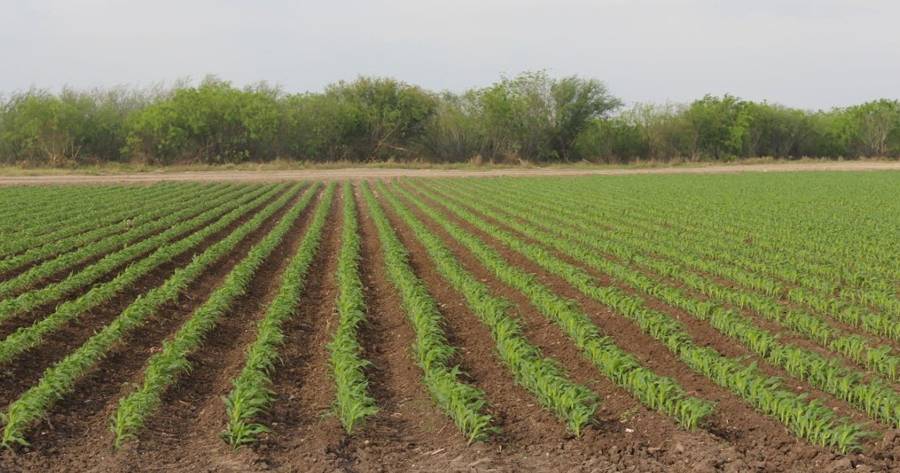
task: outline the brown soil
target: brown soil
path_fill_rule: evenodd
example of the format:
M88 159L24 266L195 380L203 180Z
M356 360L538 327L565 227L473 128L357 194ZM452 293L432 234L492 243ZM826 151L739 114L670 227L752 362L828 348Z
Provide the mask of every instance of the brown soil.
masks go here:
M268 219L262 227L243 240L234 251L208 269L204 275L190 286L176 302L164 305L141 327L127 335L100 364L78 382L73 393L57 403L46 420L32 430L32 447L3 451L0 455L0 467L6 471L86 471L96 468L113 455L109 419L115 409L118 399L132 390L133 383L138 381L147 358L159 349L160 343L172 333L205 300L232 268L274 225L288 207L290 203ZM75 347L57 347L57 351L47 351L47 345L72 343L59 336L53 336L54 340L44 344L38 349L42 355L27 356L21 364L31 366L32 385L39 373L32 365L32 360L39 364L48 365ZM89 317L80 319L79 326L67 327L67 331L73 331L85 338L101 327ZM14 391L23 391L26 387L17 376ZM11 400L5 384L3 405ZM168 452L163 451L159 454L164 458ZM110 471L100 467L97 471Z
M296 315L282 326L286 342L280 349L281 363L272 377L275 401L267 415L261 416L261 422L270 427L272 432L262 437L260 444L239 451L239 456L248 469L287 471L336 471L336 456L332 454L332 447L342 441L341 425L331 413L334 391L330 370L327 345L331 338L336 317L335 304L337 293L335 274L340 237L340 192L337 191L319 250L308 274L305 289L299 300L299 309Z
M104 468L115 471L139 469L141 465L150 463L169 470L189 470L216 467L227 469L238 466L230 457L231 449L223 443L219 435L225 425L225 407L222 400L232 388L231 382L239 373L246 359L246 349L256 336L256 325L277 293L282 272L294 253L305 232L306 227L317 202L313 200L293 225L291 230L258 270L250 284L248 291L220 320L217 326L206 338L201 350L188 357L193 370L177 382L163 397L163 403L155 414L149 418L145 430L141 432L137 442L127 445L118 455L110 458ZM159 452L170 452L163 457Z
M535 275L538 282L545 285L555 293L578 303L584 312L596 319L601 313L605 316L597 325L614 338L619 346L640 358L644 364L658 373L676 379L689 392L717 402L718 408L707 430L732 444L747 457L745 465L765 465L778 471L803 471L813 465L816 470L835 464L835 456L829 451L811 446L791 435L778 422L760 415L740 399L691 371L671 355L666 348L651 338L639 332L633 324L582 294L559 277L550 274L523 256L508 249L496 240L444 210L444 214L453 222L479 237L502 255L506 261ZM594 275L600 285L615 285L634 296L644 299L647 306L680 320L695 340L701 340L725 355L754 358L753 354L693 317L652 298L644 297L564 255L550 252ZM840 414L848 415L865 424L867 418L842 402L797 380L793 380L783 371L757 359L764 374L789 379L785 386L811 395L822 400ZM423 221L448 244L466 265L484 282L495 278L470 254L438 225L421 213L416 212ZM534 311L525 297L497 281L493 286L495 292L517 302L520 314L526 315ZM892 454L893 445L889 443L886 451L879 445L854 459L861 464L886 466L877 459ZM727 458L707 447L708 457L717 459L720 463ZM539 327L532 332L541 337L554 328ZM570 368L576 366L571 357L564 357L563 365ZM440 209L444 207L418 193L433 208ZM651 429L658 430L666 424L658 421L651 424ZM642 357L645 347L652 347L648 355ZM799 455L784 455L785 450L793 453L806 452ZM529 241L525 236L517 235L524 240Z
M120 271L156 251L157 247L144 252L114 268L88 285L63 296L34 308L27 312L16 315L0 323L0 339L4 338L14 331L21 327L29 325L53 313L57 306L64 302L76 299L95 286L106 283L114 279ZM92 264L97 262L106 256L121 249L117 248L109 252L95 256L68 269L62 271L37 283L30 290L48 286L63 281L71 274L75 274ZM189 261L192 256L201 252L210 245L203 244L183 258L178 258L174 261L166 263L162 267L172 270ZM207 242L212 242L236 228L250 217L237 220L223 230L207 238ZM152 277L152 273L137 281L133 288L140 292L134 292L128 300L132 300L138 295L143 293L142 287L152 287L145 284L144 279ZM174 236L167 241L174 242L187 237L203 228L199 226ZM248 211L246 215L251 215L278 197L272 195L259 205ZM169 229L163 228L148 234L143 238L152 238ZM157 268L153 273L166 274L170 272ZM185 221L194 218L203 211L181 220ZM26 290L19 293L29 292Z
M224 425L223 397L244 362L245 350L254 337L256 325L277 290L280 275L309 225L316 204L306 209L284 241L265 262L242 297L190 359L194 369L170 388L137 440L114 452L108 423L119 399L139 383L148 357L201 305L240 259L274 226L286 206L187 289L178 302L167 305L131 334L29 433L33 446L0 451L0 471L112 471L238 472L253 471L306 472L509 472L534 471L617 472L814 472L819 473L900 471L900 432L873 424L883 437L866 443L864 453L842 456L799 440L775 420L760 414L739 398L686 367L662 345L627 320L448 212L438 201L425 201L498 251L508 262L535 275L535 280L574 303L606 334L656 373L676 379L689 393L717 402L717 410L707 425L693 432L682 430L671 418L648 409L590 364L561 330L538 311L523 294L507 286L435 223L404 200L421 220L444 241L465 267L495 295L508 300L529 341L563 366L571 379L596 391L602 402L594 423L578 438L513 380L497 353L489 330L470 309L463 298L438 272L428 253L376 189L376 195L403 244L409 249L411 266L437 302L443 316L449 343L458 349L455 358L467 382L483 390L499 433L486 442L469 445L449 418L438 409L423 383L411 349L415 335L388 274L377 232L364 200L357 194L363 243L360 268L369 319L360 327L370 391L381 410L349 436L333 414L334 386L327 347L335 327L336 267L342 223L340 191L333 202L323 238L300 299L298 314L283 326L287 342L280 348L281 362L273 376L275 403L259 420L273 429L256 445L233 450L218 437ZM42 370L75 348L141 294L161 283L177 267L188 263L188 254L152 273L106 307L100 308L6 367L0 367L0 403L6 404L36 382ZM747 350L692 317L651 298L641 297L649 306L681 320L694 339L733 357L751 355ZM865 418L845 404L787 377L790 388L796 386L844 414ZM640 296L578 262L553 253L587 270L602 285L613 285ZM764 373L785 376L782 371L761 363ZM204 248L224 235L224 231L204 242Z
M79 271L83 268L100 260L106 254L99 254L87 258L69 268L62 270L13 293L14 296L26 291L65 279L70 274ZM63 252L56 252L44 257L38 258L12 270L3 273L0 277L0 281L10 280L34 267L71 252L81 250L77 247ZM106 235L95 238L90 241L84 242L85 247L110 238L118 236L129 231L134 225L130 225L116 230ZM144 214L154 210L147 204L131 217L127 219L139 225L149 223ZM177 208L180 202L165 201L160 204ZM165 230L165 229L151 233L142 238L149 238ZM83 234L76 234L64 239L81 238ZM107 228L118 224L122 221L106 224ZM25 252L18 252L12 255L6 258L18 256ZM193 197L204 198L203 193ZM58 226L64 226L66 222L59 222ZM46 228L60 228L55 225ZM120 248L116 248L109 252L115 252ZM222 194L218 192L213 195ZM48 242L52 244L57 242Z
M199 254L251 218L254 212L278 197L273 196L225 228L213 234L194 249L180 255L137 280L130 289L122 292L106 303L83 314L46 337L40 345L20 355L10 363L2 367L5 376L9 376L10 382L0 384L0 404L5 405L13 400L38 381L44 370L64 357L116 317L140 295L160 285L177 269L187 264L195 255ZM25 322L35 322L53 312L54 306L47 305L23 316L6 321L0 325L0 330L5 335L26 324Z
M481 170L399 169L359 168L294 170L286 171L197 171L162 173L142 173L99 175L76 175L10 176L0 178L0 185L112 183L146 183L164 181L233 181L256 182L306 179L315 180L376 179L400 177L481 177L504 176L555 176L696 173L767 172L800 171L855 171L900 170L900 162L886 161L848 161L844 162L813 162L758 164L713 165L693 167L629 168L622 169L600 168L517 168Z

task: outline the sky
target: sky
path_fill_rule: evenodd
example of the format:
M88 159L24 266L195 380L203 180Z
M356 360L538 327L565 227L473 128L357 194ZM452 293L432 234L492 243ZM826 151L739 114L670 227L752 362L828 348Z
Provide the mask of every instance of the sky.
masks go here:
M36 87L57 90L65 85L80 88L124 86L142 87L187 78L197 80L211 73L239 86L264 80L291 92L318 91L330 83L363 75L389 76L433 90L457 91L488 85L500 78L528 70L546 70L553 76L575 75L603 80L624 102L688 102L710 92L810 109L844 106L878 98L900 98L900 2L893 0L758 0L754 1L672 0L446 0L293 1L289 0L0 0L0 94Z

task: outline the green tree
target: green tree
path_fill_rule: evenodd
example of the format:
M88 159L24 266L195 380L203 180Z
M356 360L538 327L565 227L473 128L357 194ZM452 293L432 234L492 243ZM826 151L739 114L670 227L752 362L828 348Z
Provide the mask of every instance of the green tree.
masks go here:
M357 136L347 137L352 143L357 159L386 159L396 157L411 157L414 151L408 145L421 137L431 116L435 113L436 101L433 96L420 88L387 78L376 78L362 77L352 82L342 82L329 86L324 94L355 110L351 113L359 120Z
M850 121L847 132L859 153L865 156L882 157L897 152L900 145L900 101L882 99L847 108Z
M576 76L570 76L551 83L550 90L553 100L552 133L556 153L563 161L570 161L573 157L573 146L578 137L589 125L592 121L605 116L622 105L621 101L610 94L603 83L594 79L582 79Z
M280 111L277 102L280 92L263 84L241 90L232 87L230 83L209 76L197 87L178 88L168 97L153 103L133 116L128 125L126 152L133 159L166 163L195 161L219 163L269 159L275 156L274 140L279 130Z
M717 160L727 157L736 156L740 154L749 129L749 118L745 111L746 103L735 97L727 94L720 98L710 95L693 102L685 111L685 117L691 127L692 135L692 157L697 159L701 155L707 156Z

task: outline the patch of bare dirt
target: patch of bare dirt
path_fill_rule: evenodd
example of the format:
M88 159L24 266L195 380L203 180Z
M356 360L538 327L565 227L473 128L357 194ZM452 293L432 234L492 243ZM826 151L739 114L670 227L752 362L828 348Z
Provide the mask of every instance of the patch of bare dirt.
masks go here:
M887 170L900 171L900 161L847 161L843 162L814 162L713 165L690 167L630 168L615 169L611 168L517 168L480 170L474 169L453 170L431 169L388 169L366 168L322 169L276 171L199 171L88 175L71 174L66 175L10 176L0 178L0 185L30 185L112 183L150 183L164 181L229 181L252 182L312 180L380 179L402 177L450 177L545 176L616 175L641 174L696 174L754 172L836 171L870 171Z

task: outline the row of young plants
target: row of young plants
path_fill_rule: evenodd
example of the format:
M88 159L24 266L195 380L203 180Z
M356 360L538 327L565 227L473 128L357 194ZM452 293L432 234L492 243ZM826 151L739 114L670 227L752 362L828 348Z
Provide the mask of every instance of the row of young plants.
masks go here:
M16 444L27 445L26 434L31 425L45 417L54 404L73 391L78 381L104 358L126 334L143 325L163 304L177 300L188 288L190 284L198 278L213 264L230 254L238 244L259 228L273 215L295 198L301 187L298 183L224 238L209 247L185 266L178 269L161 285L148 291L131 304L111 322L90 338L80 347L46 370L36 385L30 388L8 406L1 419L4 425L0 442L5 446Z
M114 434L114 444L117 449L126 441L134 438L143 427L146 419L156 411L162 402L162 396L177 379L192 368L189 355L201 347L205 338L229 312L234 302L246 294L257 271L295 226L299 217L315 196L319 184L310 187L296 204L287 211L269 233L264 236L230 272L204 303L193 312L188 319L171 338L163 342L161 349L148 359L141 384L131 393L119 400L117 408L111 419L111 429Z
M739 305L760 308L772 314L782 313L782 318L812 320L814 316L796 308L790 308L779 302L776 296L781 292L781 284L775 280L757 273L749 273L733 266L725 254L720 254L711 262L701 255L708 255L708 249L698 253L695 248L684 244L685 234L671 232L661 228L630 222L617 211L581 206L570 208L581 208L580 213L568 209L579 201L566 198L565 192L559 191L547 196L530 194L529 205L544 206L562 226L574 226L606 239L628 238L630 242L640 245L644 252L658 255L680 263L697 271L722 277L734 282L746 289L756 290L769 297L763 298L743 292L738 297L744 301ZM789 301L809 306L819 313L872 334L900 341L900 320L887 314L880 314L825 296L819 296L796 286L785 293ZM866 360L866 364L879 363L883 374L890 373L894 362L884 347L870 347L865 355L859 354L855 361ZM849 336L838 345L848 345L845 349L849 354L858 343ZM490 188L483 191L487 194L504 193L503 189ZM524 198L525 193L514 193L508 198L513 201ZM562 214L569 218L559 219Z
M848 286L854 278L846 275L835 276L832 283L824 283L814 274L798 269L805 263L795 261L794 254L786 251L784 246L774 249L760 247L761 234L750 229L741 238L725 243L723 236L722 216L702 214L703 205L699 204L694 210L692 224L686 224L673 218L671 208L672 202L667 200L664 205L653 205L652 197L643 194L639 197L630 197L628 189L611 181L605 182L602 192L584 185L583 181L563 182L548 180L542 190L553 190L581 206L602 208L620 217L638 220L650 225L652 234L678 232L681 237L692 242L696 250L708 251L723 245L718 252L725 262L731 262L730 258L750 251L754 253L741 258L742 264L749 269L776 276L794 284L804 284L820 292L823 296L832 297L838 283L842 288L837 292L839 298L852 303L854 294L873 294L883 301L886 308L897 309L896 291L892 289L889 294L883 294L879 291L859 291ZM823 271L836 274L848 263L834 260L830 265L820 266ZM595 204L598 198L615 194L615 199L604 199L602 204ZM752 244L747 244L747 233L753 235ZM802 233L804 239L810 238L810 233ZM706 227L698 227L701 222Z
M517 209L521 212L539 213L532 221L541 223L544 227L577 239L582 243L653 272L676 280L714 300L743 309L747 308L769 320L776 322L825 347L843 355L861 365L893 380L900 376L900 357L891 353L891 346L877 346L862 337L831 326L820 318L799 309L789 307L770 297L720 284L689 269L711 274L723 275L718 269L726 265L707 261L675 248L676 242L658 235L653 243L647 240L645 232L633 232L615 227L611 230L600 228L600 224L614 225L615 216L595 214L589 210L573 211L562 205L546 204L534 198L525 205L510 199L502 204L504 209ZM839 320L863 327L880 335L900 335L900 323L887 316L871 316L853 319L838 315ZM743 286L744 278L731 279ZM665 258L650 258L647 254L654 254ZM491 192L495 200L501 193Z
M781 343L776 336L739 314L709 300L698 300L675 287L655 281L638 272L597 255L596 250L575 241L578 237L561 232L557 233L541 230L532 225L522 224L477 203L469 204L480 213L505 222L506 226L568 256L669 305L680 309L702 321L706 322L725 335L736 340L772 364L824 391L837 397L862 410L871 417L896 427L900 427L900 396L883 381L876 379L867 381L861 373L846 368L837 360L825 357L815 352L790 344ZM534 215L530 220L540 221L546 216ZM513 217L527 218L525 214L511 213Z
M0 217L0 224L4 228L0 233L3 237L3 242L0 246L0 256L4 257L34 246L57 240L91 229L83 219L86 213L105 216L119 212L126 208L122 204L152 203L154 199L163 197L177 189L170 184L145 187L94 186L52 187L40 187L51 190L45 192L46 200L34 202L20 203ZM199 183L190 187L200 187ZM24 188L16 188L19 193Z
M845 269L858 263L868 252L860 252L858 248L839 257L835 256L820 263L812 263L797 256L786 240L766 245L765 233L758 230L759 226L766 225L766 221L757 221L741 233L742 238L723 239L723 230L729 229L714 215L702 214L702 206L698 206L685 222L674 221L668 205L663 210L654 206L647 206L645 201L634 198L626 213L631 219L638 218L640 223L654 227L654 232L672 232L677 230L694 249L708 253L710 257L742 267L757 273L769 275L825 300L835 301L835 297L850 309L865 311L868 304L895 315L900 315L900 301L897 297L896 281L900 276L900 272L881 278L864 273L875 268L870 262L861 268ZM817 236L815 232L805 233L791 233L789 237L796 241L804 241ZM845 241L849 235L829 239L830 246L841 246L838 242ZM778 288L784 296L792 299L791 287ZM753 235L751 244L747 244L747 234ZM585 190L581 198L588 196L591 191ZM570 187L565 194L571 194ZM821 255L823 249L814 255ZM667 225L659 225L664 220Z
M712 232L718 240L740 243L753 235L753 245L770 254L786 253L778 259L790 263L791 269L802 269L812 276L819 276L847 287L862 289L885 288L893 292L896 286L890 282L900 277L896 252L900 248L892 240L883 238L883 231L890 231L890 221L874 226L865 221L867 215L895 215L899 208L888 195L896 192L887 188L884 180L856 183L860 176L843 176L841 200L836 202L828 189L829 182L808 183L814 179L793 181L780 188L773 180L748 177L731 179L756 180L751 207L745 195L717 191L718 199L712 202L694 192L681 192L676 200L668 203L662 215L659 206L642 211L652 213ZM639 205L655 194L638 196L624 191L624 202ZM805 205L812 196L823 197L811 205ZM625 191L624 183L618 182L611 185ZM728 211L738 208L741 212Z
M0 282L0 299L11 297L29 288L34 288L39 281L64 272L94 258L132 245L187 218L192 217L211 207L210 202L221 202L225 199L238 195L246 189L232 188L209 194L201 194L185 209L183 197L171 203L162 203L152 211L142 214L126 225L131 228L123 233L115 233L107 237L76 248L71 251L46 260L7 280Z
M754 268L756 273L747 273L733 266L733 262L736 258L730 258L727 251L712 253L700 241L692 247L684 244L683 240L687 238L683 233L675 233L657 226L643 226L638 222L632 230L627 223L614 229L616 233L628 233L634 236L636 240L641 240L640 235L652 234L657 239L664 239L672 248L668 255L681 255L682 259L692 255L690 263L694 265L701 271L708 272L735 281L746 288L760 290L768 286L767 293L771 295L781 295L789 301L807 306L821 314L832 317L844 323L861 329L872 334L900 341L900 321L887 314L874 313L867 308L834 298L832 293L822 294L799 287L784 290L778 281L763 275L768 272L779 271L783 273L785 269L767 269L753 259L761 259L761 254L754 258L745 258L741 259L745 267ZM617 217L614 212L595 213L595 217L606 222L616 221ZM705 262L704 257L713 257L715 262ZM561 198L558 194L555 198Z
M161 213L161 207L165 207L170 203L183 202L185 195L177 195L159 199L149 206L137 205L115 214L115 222L110 224L102 224L94 213L87 212L83 215L84 223L93 223L90 230L66 238L56 239L43 245L32 247L21 253L0 260L0 275L20 269L30 264L73 250L89 248L108 237L112 237L132 227L134 217L140 222L149 221L165 213Z
M188 186L171 188L167 186L153 187L111 198L107 201L77 207L70 217L60 217L47 222L31 222L25 229L3 238L0 248L4 272L17 267L14 263L21 261L25 264L41 259L49 251L55 248L67 249L66 243L79 238L84 234L102 235L102 231L112 231L127 228L130 219L144 212L152 211L161 203L176 202L200 188L209 188L198 184ZM28 259L22 253L34 255L34 259Z
M0 191L0 236L6 236L19 230L30 227L27 223L29 219L39 218L46 214L53 213L64 214L70 207L86 204L85 197L92 201L115 189L115 186L4 186ZM15 217L21 211L26 211L25 219L16 221ZM82 197L76 200L70 200L71 196ZM63 202L63 206L58 205L59 200Z
M336 276L338 288L338 294L336 302L338 317L337 326L332 339L328 346L332 371L336 385L336 397L335 408L337 416L346 431L352 434L353 428L378 411L376 403L368 391L368 382L364 371L371 363L363 357L363 349L359 342L358 327L366 321L366 307L363 287L359 272L359 266L361 246L358 217L352 188L348 181L343 184L343 220Z
M835 261L832 269L820 271L822 275L810 274L816 272L809 269L809 265L791 262L787 264L780 259L772 258L773 251L757 244L730 243L726 244L720 241L715 241L715 233L709 229L697 231L689 227L687 231L690 236L682 242L683 246L693 246L693 252L702 251L709 258L729 264L724 268L737 267L730 272L738 272L742 268L760 276L769 286L769 291L791 301L807 305L819 311L852 311L860 313L870 313L868 306L876 307L881 311L895 315L900 315L900 302L898 302L895 286L885 286L862 288L853 287L852 281L874 281L870 278L843 274L842 263Z
M367 183L362 181L361 189L368 211L376 226L383 254L388 277L400 295L403 308L415 334L413 352L417 363L423 374L423 381L434 401L442 411L451 418L469 442L484 441L497 430L492 425L492 416L485 411L487 402L483 391L463 381L467 376L458 365L453 364L455 349L449 344L443 328L443 317L435 301L422 281L411 268L407 251Z
M6 239L18 237L30 238L55 231L66 226L71 219L76 218L85 210L103 210L128 194L120 187L108 186L74 186L70 187L27 186L7 188L2 197L4 210L0 216L0 235L6 244ZM156 189L140 188L137 193L148 192Z
M487 286L466 270L438 236L431 232L383 183L379 183L379 189L388 200L393 210L412 231L426 249L438 272L457 291L462 294L473 313L488 327L495 342L498 355L511 372L516 382L533 394L541 405L554 414L566 424L569 430L577 435L592 421L599 405L599 398L591 390L570 380L556 361L543 356L540 350L526 339L519 322L511 315L512 307L508 301L492 295Z
M93 286L89 291L77 298L58 305L52 313L29 326L20 327L0 343L0 364L6 363L30 349L40 345L46 337L94 308L100 307L108 301L132 287L137 280L177 257L199 246L211 236L223 230L245 215L258 208L284 188L273 186L265 186L241 198L209 212L195 219L172 228L169 235L160 235L163 239L181 234L199 226L209 223L193 233L175 242L161 246L147 257L127 267L108 282Z
M549 272L560 277L584 294L631 320L643 331L659 341L691 368L717 384L730 390L763 413L779 420L796 435L812 443L833 448L841 452L855 451L860 448L859 442L868 434L863 427L846 418L839 417L830 409L817 400L808 400L805 394L798 395L784 386L778 378L765 376L754 364L746 365L743 358L726 357L711 347L699 346L686 331L680 322L665 314L647 307L642 299L632 296L613 286L599 286L594 278L582 269L557 258L541 247L545 254L545 258L531 259L529 252L521 254ZM512 241L512 235L505 232L491 234L499 238Z
M574 301L562 298L536 280L535 276L509 263L498 253L476 236L455 225L445 216L414 195L401 190L405 197L438 224L458 242L468 249L482 264L506 284L522 292L543 315L557 324L591 362L608 378L629 392L649 408L673 417L685 428L694 430L714 409L714 405L708 401L688 395L678 383L670 378L660 376L643 366L634 356L618 347L610 337L601 334L599 329L576 305ZM500 235L499 229L479 220L462 208L442 200L442 204L453 213L491 235ZM538 248L521 244L516 240L503 240L507 244L535 259L543 260L545 264L553 265L556 261L547 257L546 252Z
M321 244L323 233L332 204L335 186L333 182L326 189L304 236L296 251L281 275L278 292L269 305L265 314L258 324L256 338L247 350L245 363L240 373L233 381L233 389L222 399L225 405L227 424L222 434L223 439L234 447L255 442L259 435L269 431L268 427L254 420L272 405L275 395L270 378L279 360L279 350L286 340L281 325L295 316L300 305L310 268Z
M255 198L266 190L260 189L246 189L250 191L242 197L239 193L229 194L212 202L212 208L204 201L180 212L172 213L160 221L166 225L167 230L132 245L121 243L122 249L108 254L96 262L85 267L79 271L70 273L66 278L4 300L0 302L0 322L25 313L62 298L94 283L131 261L166 244L169 240L208 222L236 205ZM184 220L185 216L191 219ZM7 282L17 281L13 279Z

